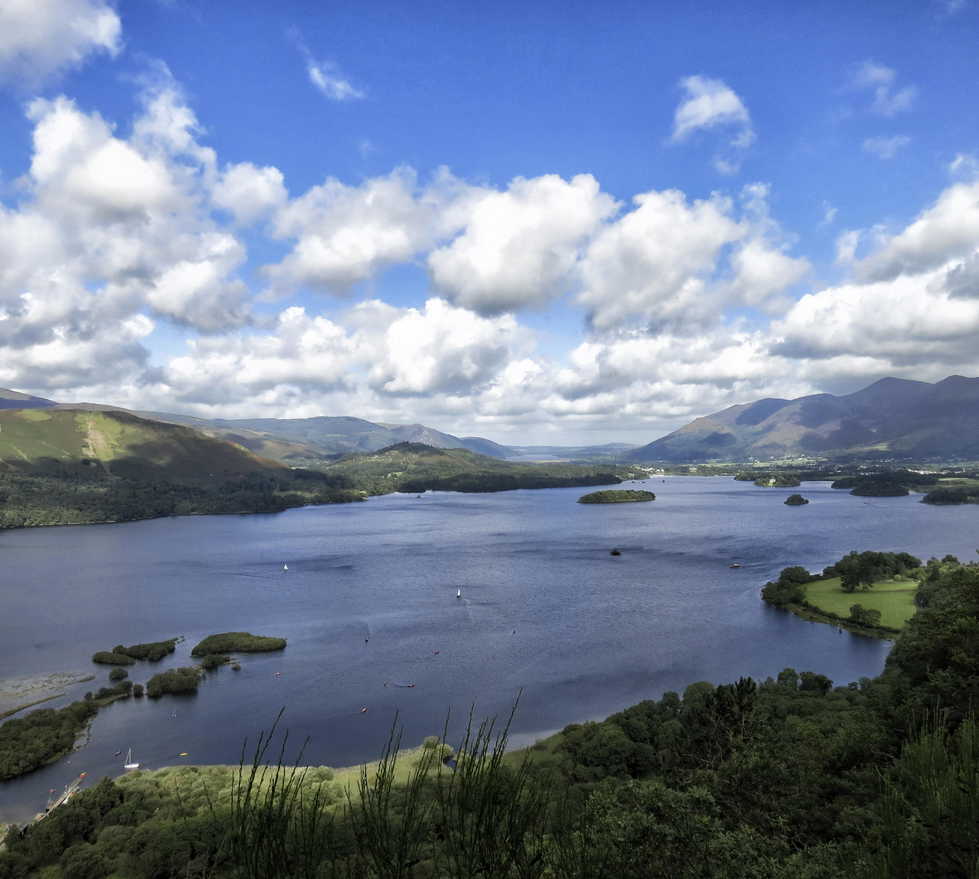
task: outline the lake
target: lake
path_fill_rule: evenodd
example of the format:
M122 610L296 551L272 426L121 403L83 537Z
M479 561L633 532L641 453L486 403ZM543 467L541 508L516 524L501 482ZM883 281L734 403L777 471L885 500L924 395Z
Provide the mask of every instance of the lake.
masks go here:
M98 713L88 745L52 766L0 786L0 820L24 820L44 805L49 788L59 789L84 769L91 779L121 772L120 749L151 769L180 762L238 763L243 741L268 728L281 708L293 743L309 737L305 762L345 766L377 757L397 711L409 746L441 731L448 711L453 735L474 703L478 716L505 715L521 692L513 738L520 743L701 680L726 683L746 674L763 679L788 666L822 672L839 684L880 673L890 645L798 619L761 603L758 589L788 564L820 569L852 549L906 550L920 556L975 556L977 507L931 507L906 498L858 498L816 482L799 489L763 489L727 478L671 477L627 485L657 492L652 504L579 505L580 488L477 494L388 495L364 503L295 509L275 515L174 518L116 525L19 530L0 534L0 678L50 672L95 670L98 677L46 706L56 707L106 683L108 669L88 662L96 650L184 635L175 655L162 662L129 667L136 683L164 668L189 663L192 644L212 632L242 630L288 638L285 652L242 656L242 671L223 668L207 676L196 696L120 701ZM781 502L798 490L813 501L794 509Z

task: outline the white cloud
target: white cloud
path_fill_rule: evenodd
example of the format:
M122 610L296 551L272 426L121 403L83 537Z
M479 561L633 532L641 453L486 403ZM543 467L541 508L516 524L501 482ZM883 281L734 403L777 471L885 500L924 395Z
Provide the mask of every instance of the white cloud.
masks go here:
M883 240L877 250L857 265L858 278L869 281L893 279L902 274L919 273L941 265L951 259L968 255L979 243L979 182L953 184L942 192L935 204L924 211L909 225L899 233Z
M389 324L384 334L380 358L369 374L369 383L377 390L393 394L473 393L486 384L504 367L515 349L529 346L529 333L519 328L514 318L508 315L492 318L481 317L466 309L454 307L441 299L429 299L422 310L407 309Z
M871 112L887 117L910 110L917 96L917 88L911 85L895 90L896 70L871 60L867 60L861 64L854 75L852 82L853 87L860 90L869 91L872 95Z
M121 41L121 22L113 8L103 0L5 0L0 6L0 79L20 79L31 87L62 70L80 65L91 53L104 52L114 56L119 50Z
M896 135L889 137L875 137L864 139L862 146L864 151L885 160L893 158L898 152L909 144L911 140L907 135Z
M318 60L312 54L298 29L290 28L286 34L296 46L303 58L309 81L323 96L330 100L340 102L364 99L367 95L364 90L353 85L341 72L335 62Z
M614 199L600 191L599 183L590 175L578 175L568 182L555 174L531 179L516 178L504 192L484 191L471 201L465 231L450 244L430 253L428 263L436 288L457 303L480 312L492 314L545 303L565 287L578 259L580 245L617 209Z
M828 201L823 201L822 206L823 215L819 225L824 226L834 224L838 212L838 208L832 205Z
M856 261L856 253L857 249L860 245L863 234L863 230L845 230L839 234L836 240L836 247L835 262L839 265L850 265Z
M226 166L215 186L212 195L214 205L231 213L238 223L247 225L268 216L285 204L288 198L282 173L276 168L270 166L258 167L248 161Z
M600 231L588 248L582 266L584 289L577 300L588 309L594 326L601 329L636 320L659 325L665 323L699 321L715 313L715 304L708 295L707 280L714 270L721 248L743 236L744 230L730 218L730 203L718 196L689 204L682 192L671 190L663 192L651 192L635 196L633 210Z
M928 368L932 373L978 359L975 340L979 327L979 297L951 296L947 287L948 270L940 269L918 275L906 275L889 280L857 285L850 284L823 290L803 297L772 329L773 336L781 339L775 350L794 357L821 358L858 354L879 360L883 367L915 365Z
M675 112L671 139L675 144L684 141L697 131L719 128L724 128L731 132L725 151L714 156L712 163L719 173L727 175L734 174L740 169L743 153L756 139L748 110L739 96L722 80L696 75L683 78L679 83L686 96Z
M274 233L277 237L296 239L292 251L278 264L266 266L264 271L276 286L286 287L304 285L335 293L344 293L354 284L368 279L388 265L411 260L416 254L433 246L436 241L458 230L465 218L459 212L459 206L475 191L443 170L428 185L420 187L414 170L399 167L386 176L369 179L359 186L350 186L331 178L281 208L274 217Z
M366 98L366 92L352 85L349 80L345 79L336 66L328 62L317 62L312 59L306 59L307 73L311 83L316 87L319 92L329 99L340 102Z
M739 130L735 138L743 146L749 145L754 138L749 113L739 96L721 80L696 75L683 78L679 84L686 94L686 98L678 107L675 113L672 137L673 141L682 141L697 130L713 128L720 126L733 126Z
M948 171L950 176L957 179L970 181L979 178L979 159L974 154L968 153L958 153L948 166Z

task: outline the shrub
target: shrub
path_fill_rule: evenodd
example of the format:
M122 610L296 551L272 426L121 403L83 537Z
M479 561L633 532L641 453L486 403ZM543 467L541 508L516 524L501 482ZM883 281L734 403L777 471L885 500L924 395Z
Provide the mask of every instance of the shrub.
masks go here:
M122 680L128 677L128 672L124 668L116 667L109 672L109 680L114 682Z

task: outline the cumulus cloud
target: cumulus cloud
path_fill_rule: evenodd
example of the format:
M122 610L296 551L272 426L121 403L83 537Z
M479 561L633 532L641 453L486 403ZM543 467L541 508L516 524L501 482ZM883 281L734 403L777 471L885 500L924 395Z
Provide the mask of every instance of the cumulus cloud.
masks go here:
M487 383L508 361L513 351L529 334L519 328L514 318L508 315L492 318L481 317L466 309L455 308L439 298L427 301L423 310L408 309L389 325L384 334L381 359L370 371L369 380L372 386L386 393L399 394L469 393Z
M484 191L471 200L465 230L450 244L433 251L427 260L435 287L455 302L480 312L492 314L545 303L565 287L578 259L580 246L618 206L610 196L601 192L598 182L590 175L578 175L568 182L555 174L531 179L516 178L504 192Z
M411 260L420 251L429 249L438 239L458 230L464 219L458 212L458 205L474 191L444 170L428 184L421 187L415 171L399 167L386 176L369 179L359 186L351 186L330 178L281 208L274 217L274 234L279 238L296 240L292 250L280 263L266 266L264 271L274 285L286 287L304 285L335 293L344 293L353 285L371 277L388 265Z
M942 192L937 201L900 232L883 240L880 247L857 265L857 274L860 279L869 281L893 279L900 275L923 272L940 265L953 258L965 256L979 244L979 182L955 183Z
M227 166L217 181L212 193L212 199L216 206L229 212L239 224L248 225L268 216L286 203L288 196L281 171L272 166L258 167L248 161Z
M158 75L143 93L142 109L128 137L120 135L107 120L63 97L31 101L26 112L33 125L31 161L15 207L0 206L0 361L7 363L4 381L13 386L47 389L95 388L124 376L135 387L150 370L148 338L160 319L205 332L217 332L249 322L249 293L235 273L246 257L238 239L215 224L210 215L209 188L214 162L213 152L196 141L199 125L177 89Z
M910 110L917 96L917 89L914 85L901 88L895 88L897 74L894 69L868 59L860 65L853 76L852 85L855 89L869 92L871 97L870 111L881 116L889 117Z
M270 406L289 407L305 395L310 401L341 392L377 409L382 399L460 395L463 406L497 378L511 360L531 350L534 338L511 317L484 318L439 299L429 299L422 308L396 308L373 299L355 306L339 323L295 305L282 310L265 332L241 332L190 341L188 354L171 359L161 374L156 393L199 411L238 406L243 399L262 399Z
M723 174L733 174L739 170L744 151L755 141L755 134L748 111L741 98L722 80L696 75L687 77L680 81L680 87L685 93L685 97L676 110L671 140L675 143L685 141L697 131L724 128L730 133L726 151L717 153L713 160L714 168Z
M731 208L728 201L718 196L689 203L683 193L673 190L641 194L634 197L634 209L600 231L588 248L582 263L584 288L577 300L589 311L591 322L600 330L628 321L639 320L657 326L674 322L697 322L715 311L715 304L708 295L706 279L713 271L721 248L743 236L744 230L729 216Z
M80 65L90 54L102 52L115 56L121 46L121 22L113 8L104 0L6 0L0 7L0 80L17 79L32 87L62 70Z
M896 154L910 143L911 138L905 135L897 135L889 137L875 137L864 139L862 146L864 151L881 159L890 159L896 156Z

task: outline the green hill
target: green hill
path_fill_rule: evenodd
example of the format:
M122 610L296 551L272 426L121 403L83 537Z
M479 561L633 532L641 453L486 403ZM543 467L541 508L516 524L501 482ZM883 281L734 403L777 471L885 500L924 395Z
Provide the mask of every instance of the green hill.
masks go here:
M417 492L440 490L471 492L487 492L513 489L616 484L633 475L629 468L567 464L523 464L504 461L461 449L441 449L418 443L400 443L370 454L349 456L325 468L327 474L345 477L351 484L375 494L394 491Z
M0 528L116 522L165 516L245 512L276 512L292 507L363 499L363 493L350 490L342 478L289 467L259 457L242 447L183 426L150 421L121 410L59 408L0 410Z
M0 464L4 469L25 473L37 472L60 473L95 468L115 476L130 478L212 479L217 476L282 470L282 465L260 458L238 445L206 436L190 428L147 420L123 411L93 411L81 409L38 409L0 410Z

